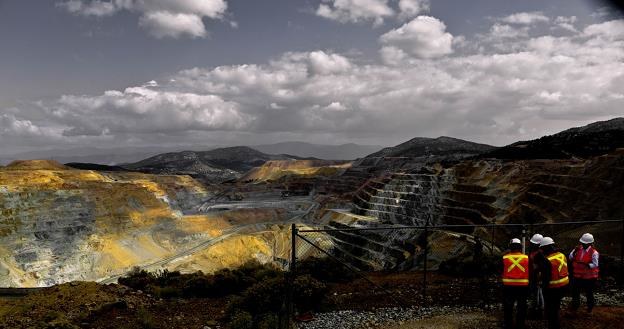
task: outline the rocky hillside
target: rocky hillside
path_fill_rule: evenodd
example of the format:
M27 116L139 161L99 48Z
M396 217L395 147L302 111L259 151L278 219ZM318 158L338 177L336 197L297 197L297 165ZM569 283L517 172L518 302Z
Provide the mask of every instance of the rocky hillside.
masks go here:
M150 266L156 264L154 269L200 270L207 272L224 267L236 266L250 259L270 261L280 243L275 242L281 228L271 226L288 219L288 211L274 208L234 210L202 215L195 215L197 207L213 194L189 176L162 175L122 172L99 172L87 170L74 170L52 161L19 161L0 169L0 287L24 287L45 286L75 280L100 280L122 274L134 266Z
M337 176L352 165L347 161L317 160L271 160L262 165L251 170L241 177L240 181L273 181L286 178L299 178L322 177Z
M356 163L333 182L333 186L345 185L339 192L356 191L352 196L352 211L327 212L322 222L330 228L390 225L521 223L553 236L564 246L575 246L581 233L590 230L600 237L602 250L605 254L620 255L620 224L602 224L589 228L583 225L548 227L540 224L574 221L619 220L624 218L624 206L621 201L624 190L624 138L621 134L624 120L616 119L569 130L533 141L518 143L477 156L459 159L469 153L465 148L450 148L437 150L443 157L421 158L390 158L406 155L436 154L422 145L427 139L415 139L405 144L384 150ZM334 252L364 268L408 268L422 266L422 249L421 231L382 231L365 233L333 232L335 243ZM520 227L499 229L493 233L483 229L457 228L453 234L438 232L429 236L432 252L429 266L433 268L455 257L459 259L468 257L473 249L477 238L494 241L498 245L504 244L508 237L520 235ZM473 156L488 150L487 146L473 149Z
M135 163L123 165L124 168L141 172L155 174L180 174L189 175L204 182L213 183L225 181L238 178L243 174L253 168L258 167L271 160L291 160L298 159L297 157L284 155L274 155L266 154L248 147L235 147L223 148L201 152L189 151L161 154Z
M572 128L553 135L547 136L534 140L514 143L508 146L497 149L482 156L489 157L503 159L553 159L586 158L611 152L619 148L624 148L624 118L615 118L610 120L593 123L587 126Z
M434 139L430 138L417 137L406 142L393 147L384 148L378 152L368 155L367 158L392 157L407 157L414 158L426 156L461 155L469 156L484 153L493 150L495 147L488 145L476 143L454 138L442 136Z
M328 145L314 144L303 142L285 142L273 144L252 146L253 148L265 153L274 154L289 154L301 157L312 157L320 159L335 160L351 160L363 157L367 155L382 149L384 146L368 145L361 145L352 143L339 145Z

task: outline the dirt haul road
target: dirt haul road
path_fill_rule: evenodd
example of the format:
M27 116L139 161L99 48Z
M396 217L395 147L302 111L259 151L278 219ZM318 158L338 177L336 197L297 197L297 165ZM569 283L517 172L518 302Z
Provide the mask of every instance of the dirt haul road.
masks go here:
M269 222L240 225L229 228L223 231L222 235L213 238L209 238L190 248L177 253L173 255L154 262L138 266L142 269L149 271L162 270L166 265L215 245L237 235L261 233L271 231L271 227L275 225L289 225L295 223L300 223L304 221L307 216L319 207L318 203L308 200L309 206L303 211L284 221L273 221ZM116 283L119 278L124 276L125 272L121 274L115 275L96 281L103 284ZM240 203L236 203L238 209L240 209ZM249 205L253 205L253 203L246 203ZM298 203L303 200L297 200Z

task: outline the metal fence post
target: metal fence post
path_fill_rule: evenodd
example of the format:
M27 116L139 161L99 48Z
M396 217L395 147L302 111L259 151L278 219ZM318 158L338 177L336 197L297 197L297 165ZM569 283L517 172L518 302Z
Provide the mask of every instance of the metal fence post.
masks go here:
M526 254L526 235L527 231L526 230L526 226L523 226L522 229L522 238L521 236L522 244L522 253L525 254Z
M427 274L428 266L427 268L428 258L428 224L429 226L428 220L425 224L424 231L424 241L423 274L423 303L426 303L427 299L426 289L427 287Z
M298 233L297 228L294 222L291 226L291 253L288 276L287 299L287 318L285 322L286 328L291 328L294 316L295 310L294 303L294 287L296 272L296 260L297 256L296 247L296 241Z
M624 220L622 220L622 229L620 243L620 285L624 285Z

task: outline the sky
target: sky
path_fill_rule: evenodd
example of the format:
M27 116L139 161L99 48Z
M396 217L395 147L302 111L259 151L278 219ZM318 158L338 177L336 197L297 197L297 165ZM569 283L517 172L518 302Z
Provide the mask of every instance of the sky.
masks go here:
M297 0L98 0L0 0L0 155L47 149L206 145L251 145L289 141L337 144L352 142L362 144L393 145L417 136L434 137L445 135L495 145L535 138L575 126L624 115L624 21L621 15L598 1L582 0Z

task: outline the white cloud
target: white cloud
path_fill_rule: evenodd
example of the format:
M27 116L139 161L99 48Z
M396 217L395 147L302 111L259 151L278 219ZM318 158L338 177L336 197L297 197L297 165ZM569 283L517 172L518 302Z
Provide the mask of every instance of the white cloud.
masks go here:
M408 58L408 55L402 50L398 48L390 46L385 46L381 48L380 53L383 62L389 65L398 65Z
M527 37L529 32L529 28L524 26L522 27L516 27L509 25L505 24L495 23L490 30L490 36L496 39L515 38L523 37Z
M163 38L168 37L177 38L185 34L194 37L204 37L207 33L201 18L197 15L177 13L175 14L163 11L159 11L155 12L149 12L140 17L139 24L140 26L148 30L150 34L157 38Z
M164 0L112 0L108 1L98 0L91 1L81 0L70 0L57 3L58 6L75 15L88 16L109 16L123 10L140 13L139 25L144 28L152 35L158 38L170 37L177 38L182 36L199 37L205 37L208 33L203 22L203 18L216 19L223 19L227 8L226 0L180 0L176 1Z
M387 47L391 47L401 50L406 53L419 58L434 58L444 56L452 53L453 36L447 32L445 24L436 18L428 16L420 16L396 29L389 31L380 37L380 41ZM386 49L386 53L391 50ZM396 49L391 51L396 53Z
M541 12L520 12L501 18L500 21L504 23L512 24L527 25L531 25L537 23L542 23L549 22L550 19Z
M351 66L350 62L346 57L336 54L328 54L322 51L316 51L309 54L310 66L313 72L319 74L326 74L339 73L347 71Z
M73 14L85 16L95 16L97 17L110 16L117 12L119 9L114 2L104 1L97 0L86 3L80 0L69 0L69 1L57 3L57 6L64 9Z
M12 114L2 114L0 117L0 135L24 136L35 135L44 135L41 129L28 120L22 120L18 119Z
M570 32L578 32L578 31L574 25L577 21L577 17L575 16L566 17L564 16L557 16L555 20L555 28L557 27L566 30Z
M375 25L381 24L385 18L391 17L395 14L393 9L388 6L388 0L321 0L323 1L316 10L316 15L343 23L351 22L354 23L365 21L373 21Z
M417 16L422 13L430 10L430 4L429 0L400 0L398 4L399 10L399 16L398 16L400 20L410 19Z
M476 45L450 56L444 56L452 51L443 24L433 18L420 17L382 36L382 64L368 59L325 51L290 52L263 64L232 65L184 70L165 79L99 95L64 96L53 102L44 101L38 110L15 112L0 120L0 127L6 131L27 131L32 136L43 129L64 132L63 142L85 139L132 138L155 143L211 136L232 136L233 143L240 144L266 136L303 136L310 140L327 136L336 139L366 139L380 142L388 139L448 135L497 144L532 138L566 128L622 114L624 74L624 39L617 33L624 21L612 21L578 28L581 32L556 36L544 34L551 29L543 29L542 35L517 34L513 39L469 37L463 42ZM446 39L442 48L435 42L419 40L424 36Z
M236 103L227 101L216 95L204 95L185 92L159 91L147 86L127 88L123 91L108 91L99 96L75 96L69 95L61 97L54 105L55 109L52 113L56 120L69 123L69 127L63 131L65 136L98 136L106 134L129 133L163 133L190 130L231 130L242 129L248 126L253 117L240 112Z
M588 26L583 30L583 34L587 36L594 37L601 37L611 39L624 40L624 20L613 20Z

